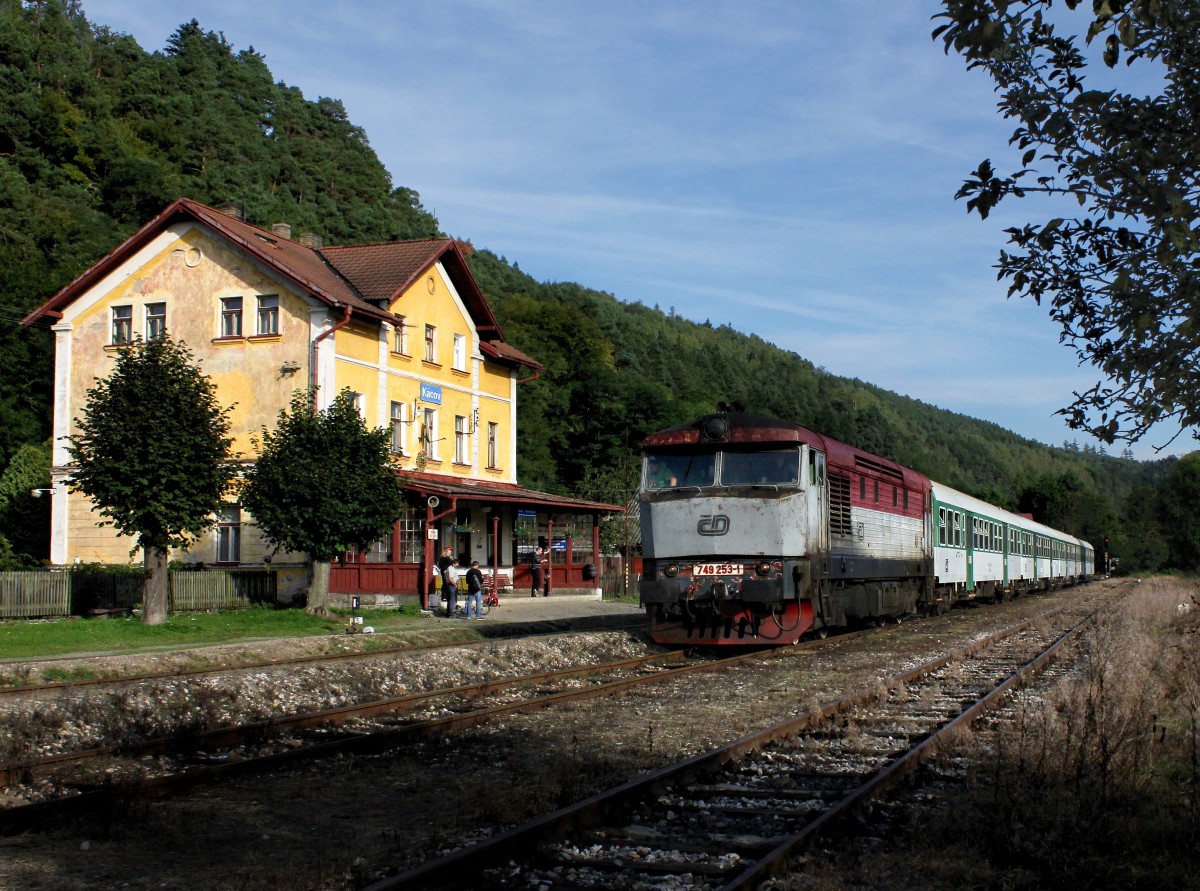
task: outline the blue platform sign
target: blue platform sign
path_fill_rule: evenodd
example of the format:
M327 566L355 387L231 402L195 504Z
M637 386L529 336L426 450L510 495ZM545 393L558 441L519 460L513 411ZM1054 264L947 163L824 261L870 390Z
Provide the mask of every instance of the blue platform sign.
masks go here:
M441 386L423 382L420 385L420 401L438 404L442 404L442 390Z

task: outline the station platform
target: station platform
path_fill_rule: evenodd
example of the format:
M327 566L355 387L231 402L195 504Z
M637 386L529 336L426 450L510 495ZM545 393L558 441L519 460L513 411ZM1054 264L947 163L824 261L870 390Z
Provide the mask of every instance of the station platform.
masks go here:
M466 624L482 636L493 636L487 632L489 627L505 626L508 633L513 633L511 626L543 626L565 630L603 628L636 628L645 623L645 612L635 603L602 600L598 594L552 594L548 597L531 597L527 592L522 595L516 593L500 597L500 602L481 620L450 619L440 613L428 613L433 621L440 623Z

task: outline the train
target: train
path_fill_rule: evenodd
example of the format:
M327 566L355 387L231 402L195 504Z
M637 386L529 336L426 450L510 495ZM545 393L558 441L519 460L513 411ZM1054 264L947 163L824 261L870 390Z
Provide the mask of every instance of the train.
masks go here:
M1096 573L1094 548L1088 542L940 484L921 473L786 420L724 410L645 436L642 448L642 477L639 492L643 565L638 594L654 641L669 645L791 645L807 635L823 636L829 629L940 612L962 602L1000 600L1089 580Z

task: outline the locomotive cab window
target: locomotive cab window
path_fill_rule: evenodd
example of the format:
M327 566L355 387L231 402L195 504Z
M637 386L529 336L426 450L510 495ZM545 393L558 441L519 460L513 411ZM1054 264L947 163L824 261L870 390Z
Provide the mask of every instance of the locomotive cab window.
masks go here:
M810 484L822 487L825 485L825 454L810 449L808 453Z
M644 487L649 490L667 489L681 487L707 487L715 484L715 453L705 454L647 454L645 459L644 478Z
M800 456L798 447L784 449L748 452L723 452L721 458L720 482L725 486L748 485L794 486L799 484Z

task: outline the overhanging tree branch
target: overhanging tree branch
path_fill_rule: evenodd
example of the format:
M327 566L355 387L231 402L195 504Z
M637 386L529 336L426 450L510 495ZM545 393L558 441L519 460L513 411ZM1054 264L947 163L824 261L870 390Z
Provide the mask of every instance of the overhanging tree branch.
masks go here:
M984 218L1003 200L1037 194L1070 199L1074 214L1006 230L1009 247L999 255L998 278L1009 281L1008 295L1048 300L1050 315L1061 327L1060 340L1106 377L1061 410L1070 425L1107 441L1140 439L1154 424L1170 420L1182 431L1200 424L1200 227L1200 121L1200 7L1189 0L1110 0L1088 4L1089 13L1078 11L1080 0L1056 4L1081 16L1081 36L1060 36L1056 29L1068 17L1050 0L1014 4L1001 0L946 0L934 37L965 58L968 68L985 70L997 85L999 111L1018 124L1008 142L1022 153L1014 173L1001 174L985 159L956 192L970 211ZM1090 63L1083 47L1099 48L1104 65L1151 65L1161 92L1142 94L1087 89L1084 76Z

